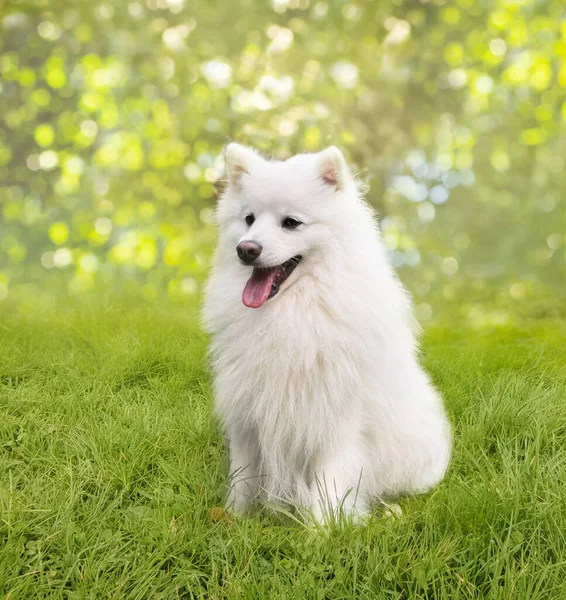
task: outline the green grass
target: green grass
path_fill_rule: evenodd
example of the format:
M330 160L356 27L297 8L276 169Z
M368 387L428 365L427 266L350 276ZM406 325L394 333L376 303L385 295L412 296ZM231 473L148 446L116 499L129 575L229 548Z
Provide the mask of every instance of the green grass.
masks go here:
M566 597L566 324L547 322L485 332L470 332L461 327L428 330L423 341L423 362L444 394L455 431L454 459L446 480L429 495L399 500L404 514L399 518L386 518L377 511L368 527L337 527L324 533L269 513L237 522L216 508L222 504L225 481L225 447L211 415L212 399L205 358L206 343L191 308L100 303L20 316L5 307L0 332L0 593L11 600L41 598L261 598L365 598L369 599L450 598L552 599Z

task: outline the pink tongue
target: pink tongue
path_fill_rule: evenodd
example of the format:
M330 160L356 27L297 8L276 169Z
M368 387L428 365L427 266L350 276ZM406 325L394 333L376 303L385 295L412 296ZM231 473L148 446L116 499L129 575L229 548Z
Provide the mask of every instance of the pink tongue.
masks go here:
M254 268L252 275L247 282L242 294L242 300L245 306L252 308L259 308L265 303L269 296L274 280L280 267L274 267L269 269L260 269Z

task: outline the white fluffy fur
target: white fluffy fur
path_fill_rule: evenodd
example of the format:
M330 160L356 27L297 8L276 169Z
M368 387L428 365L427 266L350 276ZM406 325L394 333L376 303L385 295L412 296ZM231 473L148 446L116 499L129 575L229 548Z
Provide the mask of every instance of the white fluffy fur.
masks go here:
M226 150L228 186L218 204L219 241L213 269L208 283L203 313L205 326L212 335L211 352L215 377L216 408L229 438L231 485L227 504L241 514L256 500L287 502L309 509L320 520L339 510L355 516L366 514L373 499L426 491L443 478L449 462L452 441L441 398L418 363L410 300L388 262L372 211L359 196L357 186L340 151L333 146L320 153L297 155L284 162L264 160L253 150L231 143ZM252 269L239 263L235 247L241 240L253 240L262 244L261 266L275 266L300 253L304 258L274 298L255 310L243 305L241 295ZM305 223L295 230L282 229L281 220L288 215ZM253 212L256 222L248 228L244 216Z

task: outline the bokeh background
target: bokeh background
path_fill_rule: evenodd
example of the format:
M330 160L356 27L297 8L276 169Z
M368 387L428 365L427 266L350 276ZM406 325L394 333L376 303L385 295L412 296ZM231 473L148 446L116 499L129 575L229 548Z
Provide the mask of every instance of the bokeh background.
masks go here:
M137 0L133 1L9 0L0 5L0 302L15 297L22 308L57 302L62 294L75 298L99 289L131 289L143 299L195 302L209 266L215 238L212 216L223 168L221 148L231 139L246 143L278 158L339 144L368 190L367 198L380 214L381 226L395 266L414 296L420 321L438 320L449 310L476 325L503 324L520 317L566 314L566 5L563 0Z

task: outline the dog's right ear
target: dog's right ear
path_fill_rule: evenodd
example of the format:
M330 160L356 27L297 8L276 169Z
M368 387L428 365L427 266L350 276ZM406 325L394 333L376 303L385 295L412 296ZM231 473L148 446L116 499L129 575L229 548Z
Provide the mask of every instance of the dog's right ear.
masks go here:
M232 142L227 145L225 151L226 177L228 185L238 185L243 175L247 174L249 175L255 163L263 159L252 149L237 143Z
M320 180L325 184L337 190L341 189L349 175L349 169L342 153L336 146L329 146L318 154L318 168Z

